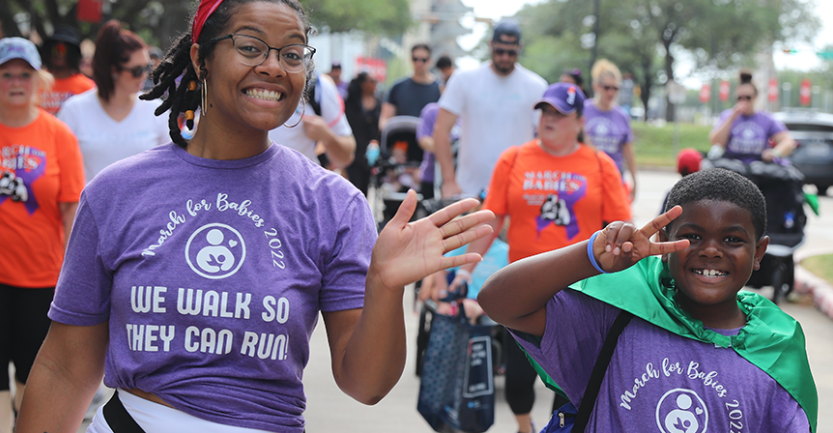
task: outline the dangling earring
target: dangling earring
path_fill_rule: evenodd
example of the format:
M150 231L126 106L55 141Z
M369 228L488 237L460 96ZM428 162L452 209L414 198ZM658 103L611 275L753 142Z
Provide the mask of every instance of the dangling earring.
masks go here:
M201 98L202 96L201 114L203 116L207 116L207 78L201 82Z
M305 102L305 98L302 97L301 101L302 105L302 111L301 115L299 119L295 124L291 125L283 124L288 128L293 128L297 126L303 121L303 117L305 113L305 106L306 108Z

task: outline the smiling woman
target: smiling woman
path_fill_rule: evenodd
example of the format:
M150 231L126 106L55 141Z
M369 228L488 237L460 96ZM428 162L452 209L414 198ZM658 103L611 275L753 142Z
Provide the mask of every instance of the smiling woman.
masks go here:
M156 114L170 110L169 127L174 143L157 147L106 168L85 189L50 316L54 322L39 355L23 405L17 432L75 431L103 372L106 384L119 392L96 414L89 432L127 431L304 432L305 397L301 377L310 356L309 339L321 313L327 331L336 383L346 393L364 404L374 404L388 393L400 376L405 363L404 286L438 270L479 260L477 253L447 259L443 254L491 232L483 223L494 215L484 210L450 221L475 206L476 200L461 201L427 218L408 224L416 205L416 193L410 192L397 214L377 236L375 221L361 192L341 177L313 163L299 153L269 141L268 131L287 121L297 108L312 69L313 48L306 45L310 27L301 6L294 0L202 0L189 33L181 37L153 75L156 86L144 99L165 98ZM177 119L182 112L190 122L199 108L203 114L193 139L182 138Z

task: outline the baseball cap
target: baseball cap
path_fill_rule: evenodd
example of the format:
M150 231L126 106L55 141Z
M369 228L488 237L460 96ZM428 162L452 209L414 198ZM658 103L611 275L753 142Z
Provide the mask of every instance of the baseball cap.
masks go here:
M9 37L0 39L0 65L14 59L21 59L27 62L36 70L40 70L42 65L41 58L35 45L29 40L18 37Z
M563 114L568 115L579 110L583 110L585 95L579 87L571 83L558 82L551 85L546 89L542 98L534 104L534 109L539 109L541 105L545 103L551 105Z
M506 19L498 22L494 28L493 32L492 41L497 42L502 42L499 37L502 35L511 36L509 37L517 38L517 42L520 43L521 39L521 32L519 26L514 20Z
M677 160L677 169L678 173L685 175L699 171L702 158L702 154L698 151L692 148L685 148L678 153Z
M46 40L47 43L56 42L62 42L70 44L79 48L80 44L80 38L77 30L72 27L65 25L57 25L52 35L48 38Z

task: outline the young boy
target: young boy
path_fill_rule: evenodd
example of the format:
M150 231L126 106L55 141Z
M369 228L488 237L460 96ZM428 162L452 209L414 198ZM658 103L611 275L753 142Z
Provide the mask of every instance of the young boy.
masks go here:
M488 316L507 327L525 349L578 406L607 333L621 308L635 314L618 339L586 430L608 432L654 431L665 432L815 432L818 400L805 349L801 325L762 296L749 292L738 293L759 265L768 244L764 198L755 185L735 172L712 168L684 177L672 188L666 212L641 229L622 222L614 222L585 242L517 261L490 277L477 298ZM650 240L659 231L659 242Z

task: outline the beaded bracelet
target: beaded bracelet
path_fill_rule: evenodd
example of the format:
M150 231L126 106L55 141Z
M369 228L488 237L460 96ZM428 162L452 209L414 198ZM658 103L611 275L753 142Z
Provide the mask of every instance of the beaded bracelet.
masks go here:
M471 284L472 280L472 275L470 272L461 268L456 270L456 275L461 277L467 281L467 283Z
M596 238L601 231L601 229L592 235L588 241L587 250L588 257L591 263L596 270L601 273L605 274L609 272L604 271L598 263L595 257L593 252L593 248L594 242Z

